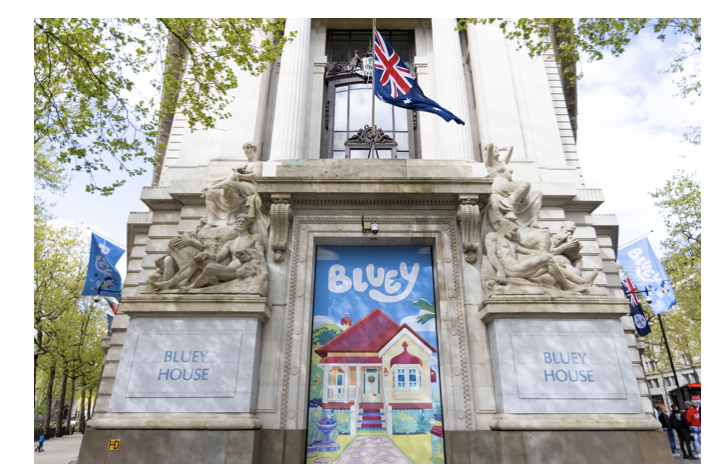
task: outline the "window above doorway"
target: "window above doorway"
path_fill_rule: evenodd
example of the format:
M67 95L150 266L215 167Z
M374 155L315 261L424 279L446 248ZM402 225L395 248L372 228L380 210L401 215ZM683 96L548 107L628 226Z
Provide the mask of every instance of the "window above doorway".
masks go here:
M363 69L363 60L370 56L371 30L344 31L340 30L329 30L326 47L328 63L325 79L325 94L322 125L321 158L331 158L352 159L369 157L371 138L375 138L379 158L396 159L419 158L419 144L417 112L395 107L376 99L375 104L375 118L376 132L371 131L372 97L372 84ZM414 53L414 31L380 31L410 68ZM374 152L371 157L377 157Z

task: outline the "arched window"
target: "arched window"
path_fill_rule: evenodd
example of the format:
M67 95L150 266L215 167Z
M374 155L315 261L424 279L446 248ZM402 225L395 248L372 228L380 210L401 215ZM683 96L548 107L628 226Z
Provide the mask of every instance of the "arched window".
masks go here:
M405 159L420 157L417 117L417 112L395 107L376 99L375 106L375 124L378 131L375 133L370 130L371 123L372 85L370 78L367 80L361 67L362 61L356 59L365 57L372 31L347 31L329 30L328 35L327 53L329 62L325 77L326 81L322 129L321 158L368 158L371 138L375 138L379 157ZM412 64L414 37L412 31L380 31L412 70Z

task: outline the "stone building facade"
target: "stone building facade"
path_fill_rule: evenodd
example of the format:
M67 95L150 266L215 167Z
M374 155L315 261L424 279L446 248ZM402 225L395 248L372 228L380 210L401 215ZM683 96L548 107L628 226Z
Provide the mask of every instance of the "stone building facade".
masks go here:
M650 396L653 404L659 403L665 405L669 411L673 402L668 393L677 388L690 384L701 384L701 365L697 366L695 370L690 366L683 364L677 364L676 368L677 370L678 381L674 380L674 376L671 371L665 372L659 371L651 362L645 361L644 365L646 376L646 381Z
M219 122L215 130L190 132L180 112L163 120L161 139L167 143L152 183L140 195L148 210L131 214L128 223L128 268L121 311L113 320L92 429L83 444L80 462L300 462L305 461L313 299L314 261L317 246L432 246L436 296L445 455L448 462L632 462L672 460L656 445L666 439L650 416L652 408L632 322L622 294L615 258L619 225L615 216L592 214L603 201L602 190L585 185L566 99L575 90L564 85L552 54L533 61L494 27L474 27L458 32L455 19L378 19L377 24L409 65L426 94L467 122L461 127L427 113L393 110L391 128L384 128L393 141L382 159L364 158L355 138L362 77L346 66L356 50L364 54L371 19L287 19L286 31L298 31L278 61L259 77L241 73L229 119ZM267 291L258 297L244 292L164 293L150 283L168 283L165 261L177 238L217 218L209 206L208 191L249 161L259 162L255 180L260 208L269 215L263 258L267 264ZM556 236L572 221L577 245L572 279L594 289L593 293L571 292L577 285L532 285L497 282L484 270L498 223L484 224L490 212L507 213L497 222L515 222L505 210L489 171L492 144L514 150L504 170L539 194L535 230ZM201 331L200 324L221 332L239 332L241 344L233 398L214 398L213 390L182 399L133 387L142 352L152 351L162 334L187 339ZM590 351L611 355L612 376L622 387L574 395L547 393L520 372L521 353L549 338L563 348L578 342ZM378 225L378 234L362 233L362 217ZM105 441L122 437L121 451L106 451ZM256 147L247 160L242 148Z

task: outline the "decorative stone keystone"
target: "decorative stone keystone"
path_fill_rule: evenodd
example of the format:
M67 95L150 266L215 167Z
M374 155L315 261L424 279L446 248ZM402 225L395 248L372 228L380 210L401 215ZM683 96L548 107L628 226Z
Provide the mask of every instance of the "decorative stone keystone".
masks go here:
M457 214L457 219L460 225L463 250L466 254L465 259L469 264L473 264L476 260L476 255L478 248L478 233L480 216L478 196L474 195L472 196L459 196L459 202Z
M289 194L280 194L282 195L273 196L271 201L271 227L272 233L271 248L274 252L274 262L282 262L285 257L285 253L287 245L289 226L292 216Z

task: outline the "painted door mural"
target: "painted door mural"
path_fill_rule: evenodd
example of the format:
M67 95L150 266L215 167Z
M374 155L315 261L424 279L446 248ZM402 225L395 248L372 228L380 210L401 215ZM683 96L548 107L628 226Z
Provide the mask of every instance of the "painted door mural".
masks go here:
M443 423L439 382L438 349L431 248L418 246L377 247L325 246L317 249L309 399L307 462L347 464L444 463Z

